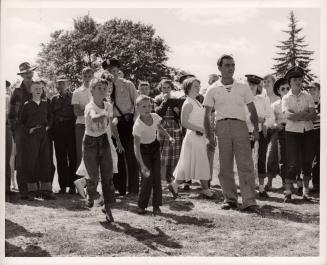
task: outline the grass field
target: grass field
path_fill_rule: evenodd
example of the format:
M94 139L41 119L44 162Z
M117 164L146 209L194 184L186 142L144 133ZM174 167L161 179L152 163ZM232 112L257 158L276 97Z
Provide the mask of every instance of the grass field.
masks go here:
M270 192L271 198L267 200L258 202L263 212L262 216L230 210L226 211L219 209L222 199L221 190L216 185L213 189L217 195L217 200L210 201L203 198L197 192L198 186L192 186L191 192L181 192L182 197L174 201L168 191L164 190L162 212L160 216L151 215L152 207L148 207L149 213L144 216L136 214L136 196L117 197L117 203L112 211L116 221L111 224L106 223L105 218L98 203L91 209L87 209L82 198L77 195L58 195L56 201L45 201L23 202L14 197L10 202L6 202L6 219L5 244L7 257L33 256L37 257L58 256L105 256L109 257L124 256L222 256L227 257L250 256L319 256L319 198L315 198L311 203L303 203L300 197L295 197L295 204L283 204L283 195L280 191ZM279 187L278 182L273 185Z

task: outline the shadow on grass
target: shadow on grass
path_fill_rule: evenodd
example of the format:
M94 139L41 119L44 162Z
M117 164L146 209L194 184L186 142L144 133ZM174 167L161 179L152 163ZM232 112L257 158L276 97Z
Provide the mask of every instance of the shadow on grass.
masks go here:
M60 195L56 195L56 200L49 200L37 199L33 201L21 200L18 194L18 193L8 202L18 205L26 205L34 207L38 207L57 208L62 208L66 209L70 211L87 211L88 209L85 205L84 200L78 195L72 195L68 194Z
M160 216L174 220L177 223L175 224L193 225L201 227L205 227L210 228L214 227L214 224L212 220L205 218L201 218L185 215L178 215L171 213L161 213Z
M265 205L261 207L262 213L263 218L268 218L280 220L285 220L294 222L299 223L308 223L308 224L312 223L319 224L319 220L320 218L318 214L305 214L301 213L291 210L280 207L273 206L269 205Z
M171 203L169 203L169 209L173 211L184 211L188 212L192 210L194 208L194 204L190 201L175 201Z
M5 256L8 257L50 257L51 255L46 251L36 244L31 243L24 249L10 243L6 240L5 243ZM5 219L5 238L8 239L20 236L27 238L33 238L42 237L43 233L32 233L27 230L22 226L7 219Z
M44 250L40 247L36 245L29 245L24 249L21 248L9 243L10 242L5 241L5 256L8 257L51 257L51 256L48 252Z
M177 249L181 249L182 245L174 240L169 236L163 232L159 227L154 227L158 234L154 234L144 229L134 227L127 223L115 222L110 224L106 222L99 222L105 228L117 232L126 234L126 235L134 237L135 239L153 250L160 251L169 254L157 247L159 245L169 248Z

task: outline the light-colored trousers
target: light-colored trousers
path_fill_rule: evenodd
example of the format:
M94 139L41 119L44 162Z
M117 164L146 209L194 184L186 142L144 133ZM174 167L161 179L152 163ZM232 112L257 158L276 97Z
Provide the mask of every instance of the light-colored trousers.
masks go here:
M237 203L238 196L233 169L234 165L234 155L235 157L239 178L239 184L242 198L243 208L253 205L256 205L255 179L253 162L248 129L245 121L237 120L219 120L216 124L216 134L218 138L219 156L220 171L218 176L223 193L225 202Z

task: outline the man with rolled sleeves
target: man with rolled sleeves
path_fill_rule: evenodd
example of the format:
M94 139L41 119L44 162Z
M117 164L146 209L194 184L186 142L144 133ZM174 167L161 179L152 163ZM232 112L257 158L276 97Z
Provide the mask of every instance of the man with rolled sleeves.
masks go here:
M21 111L25 102L31 99L31 95L30 90L33 79L34 71L37 67L32 67L29 62L24 62L19 65L20 72L18 73L23 79L22 83L17 87L14 90L10 98L8 118L9 124L10 124L14 140L16 144L16 159L17 181L20 194L20 198L24 200L33 200L28 194L27 185L27 179L24 178L25 175L23 171L23 163L24 157L22 157L23 142L23 138L24 130L20 120Z
M238 198L233 169L235 155L239 178L239 182L243 205L243 211L250 212L260 213L260 210L256 203L255 179L253 163L248 130L246 123L245 106L246 105L251 115L251 121L254 127L253 135L254 139L258 140L258 116L253 102L254 97L248 85L236 81L233 77L235 69L235 63L232 55L222 55L217 62L218 68L221 73L221 79L214 83L208 90L203 103L206 109L204 123L206 134L209 140L209 145L215 146L215 140L210 127L210 119L212 108L215 108L216 118L216 134L218 138L220 172L218 176L222 189L224 197L224 202L221 209L236 209L238 204L237 201Z
M74 195L75 191L74 182L76 178L76 155L75 132L75 122L76 118L74 114L74 109L71 103L72 101L72 94L68 89L69 81L65 76L59 76L56 81L56 87L59 94L55 96L51 99L52 127L52 134L54 142L54 146L56 155L58 176L58 180L60 188L60 194L65 194L67 186L69 189L69 193Z
M314 156L313 147L314 128L313 121L316 117L315 105L312 96L307 92L303 90L303 80L305 73L303 69L298 66L294 66L287 71L285 78L290 86L291 90L282 98L282 111L286 116L286 125L285 129L286 133L286 160L287 170L285 180L285 194L284 202L288 203L292 202L292 197L291 186L296 180L296 176L303 172L303 192L302 197L304 201L310 200L309 193L309 183L311 178L312 164Z
M114 85L111 97L113 101L113 107L114 117L117 117L118 121L117 127L122 144L125 150L123 153L118 153L118 173L114 174L113 181L116 191L117 189L121 196L126 194L126 188L128 185L128 193L136 195L139 190L139 174L137 162L134 153L134 139L132 134L134 122L136 118L136 99L138 95L136 88L132 82L123 78L119 77L119 74L121 63L115 58L105 60L102 64L103 69L109 71L114 77Z

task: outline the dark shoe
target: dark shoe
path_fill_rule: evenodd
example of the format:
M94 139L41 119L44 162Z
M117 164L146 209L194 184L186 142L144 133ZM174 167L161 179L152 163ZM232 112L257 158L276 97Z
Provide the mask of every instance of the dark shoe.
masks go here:
M172 193L174 199L178 198L179 196L177 190L176 192L172 184L168 184L167 186L169 191Z
M58 193L59 194L64 195L62 194L66 194L66 189L64 188L65 189L60 189Z
M272 190L272 186L265 185L264 190L267 192Z
M247 207L243 209L242 208L242 212L250 213L254 213L257 214L262 215L262 212L259 206L257 205L251 205Z
M224 202L221 207L221 209L226 210L233 209L237 209L237 205L235 203L229 202Z
M298 189L297 187L296 194L296 195L301 196L303 196L303 187L299 187Z
M20 198L22 200L30 201L34 201L35 200L34 197L28 194L23 194L25 195L21 195Z
M286 194L284 197L284 202L287 203L291 203L292 201L292 194Z
M137 213L142 215L146 214L146 212L145 208L140 208L140 206L137 210Z
M184 184L183 190L186 191L190 191L190 185L188 184Z
M258 195L259 198L269 198L270 197L266 191L262 191L264 192L259 192Z
M42 198L45 200L56 200L56 198L53 193L54 192L48 191L43 191L42 194Z
M94 199L89 197L88 195L86 201L86 205L88 208L92 208L94 205Z
M161 214L161 209L158 207L153 207L153 215L155 216L159 214Z
M76 194L76 189L74 187L70 187L68 193L72 195Z

